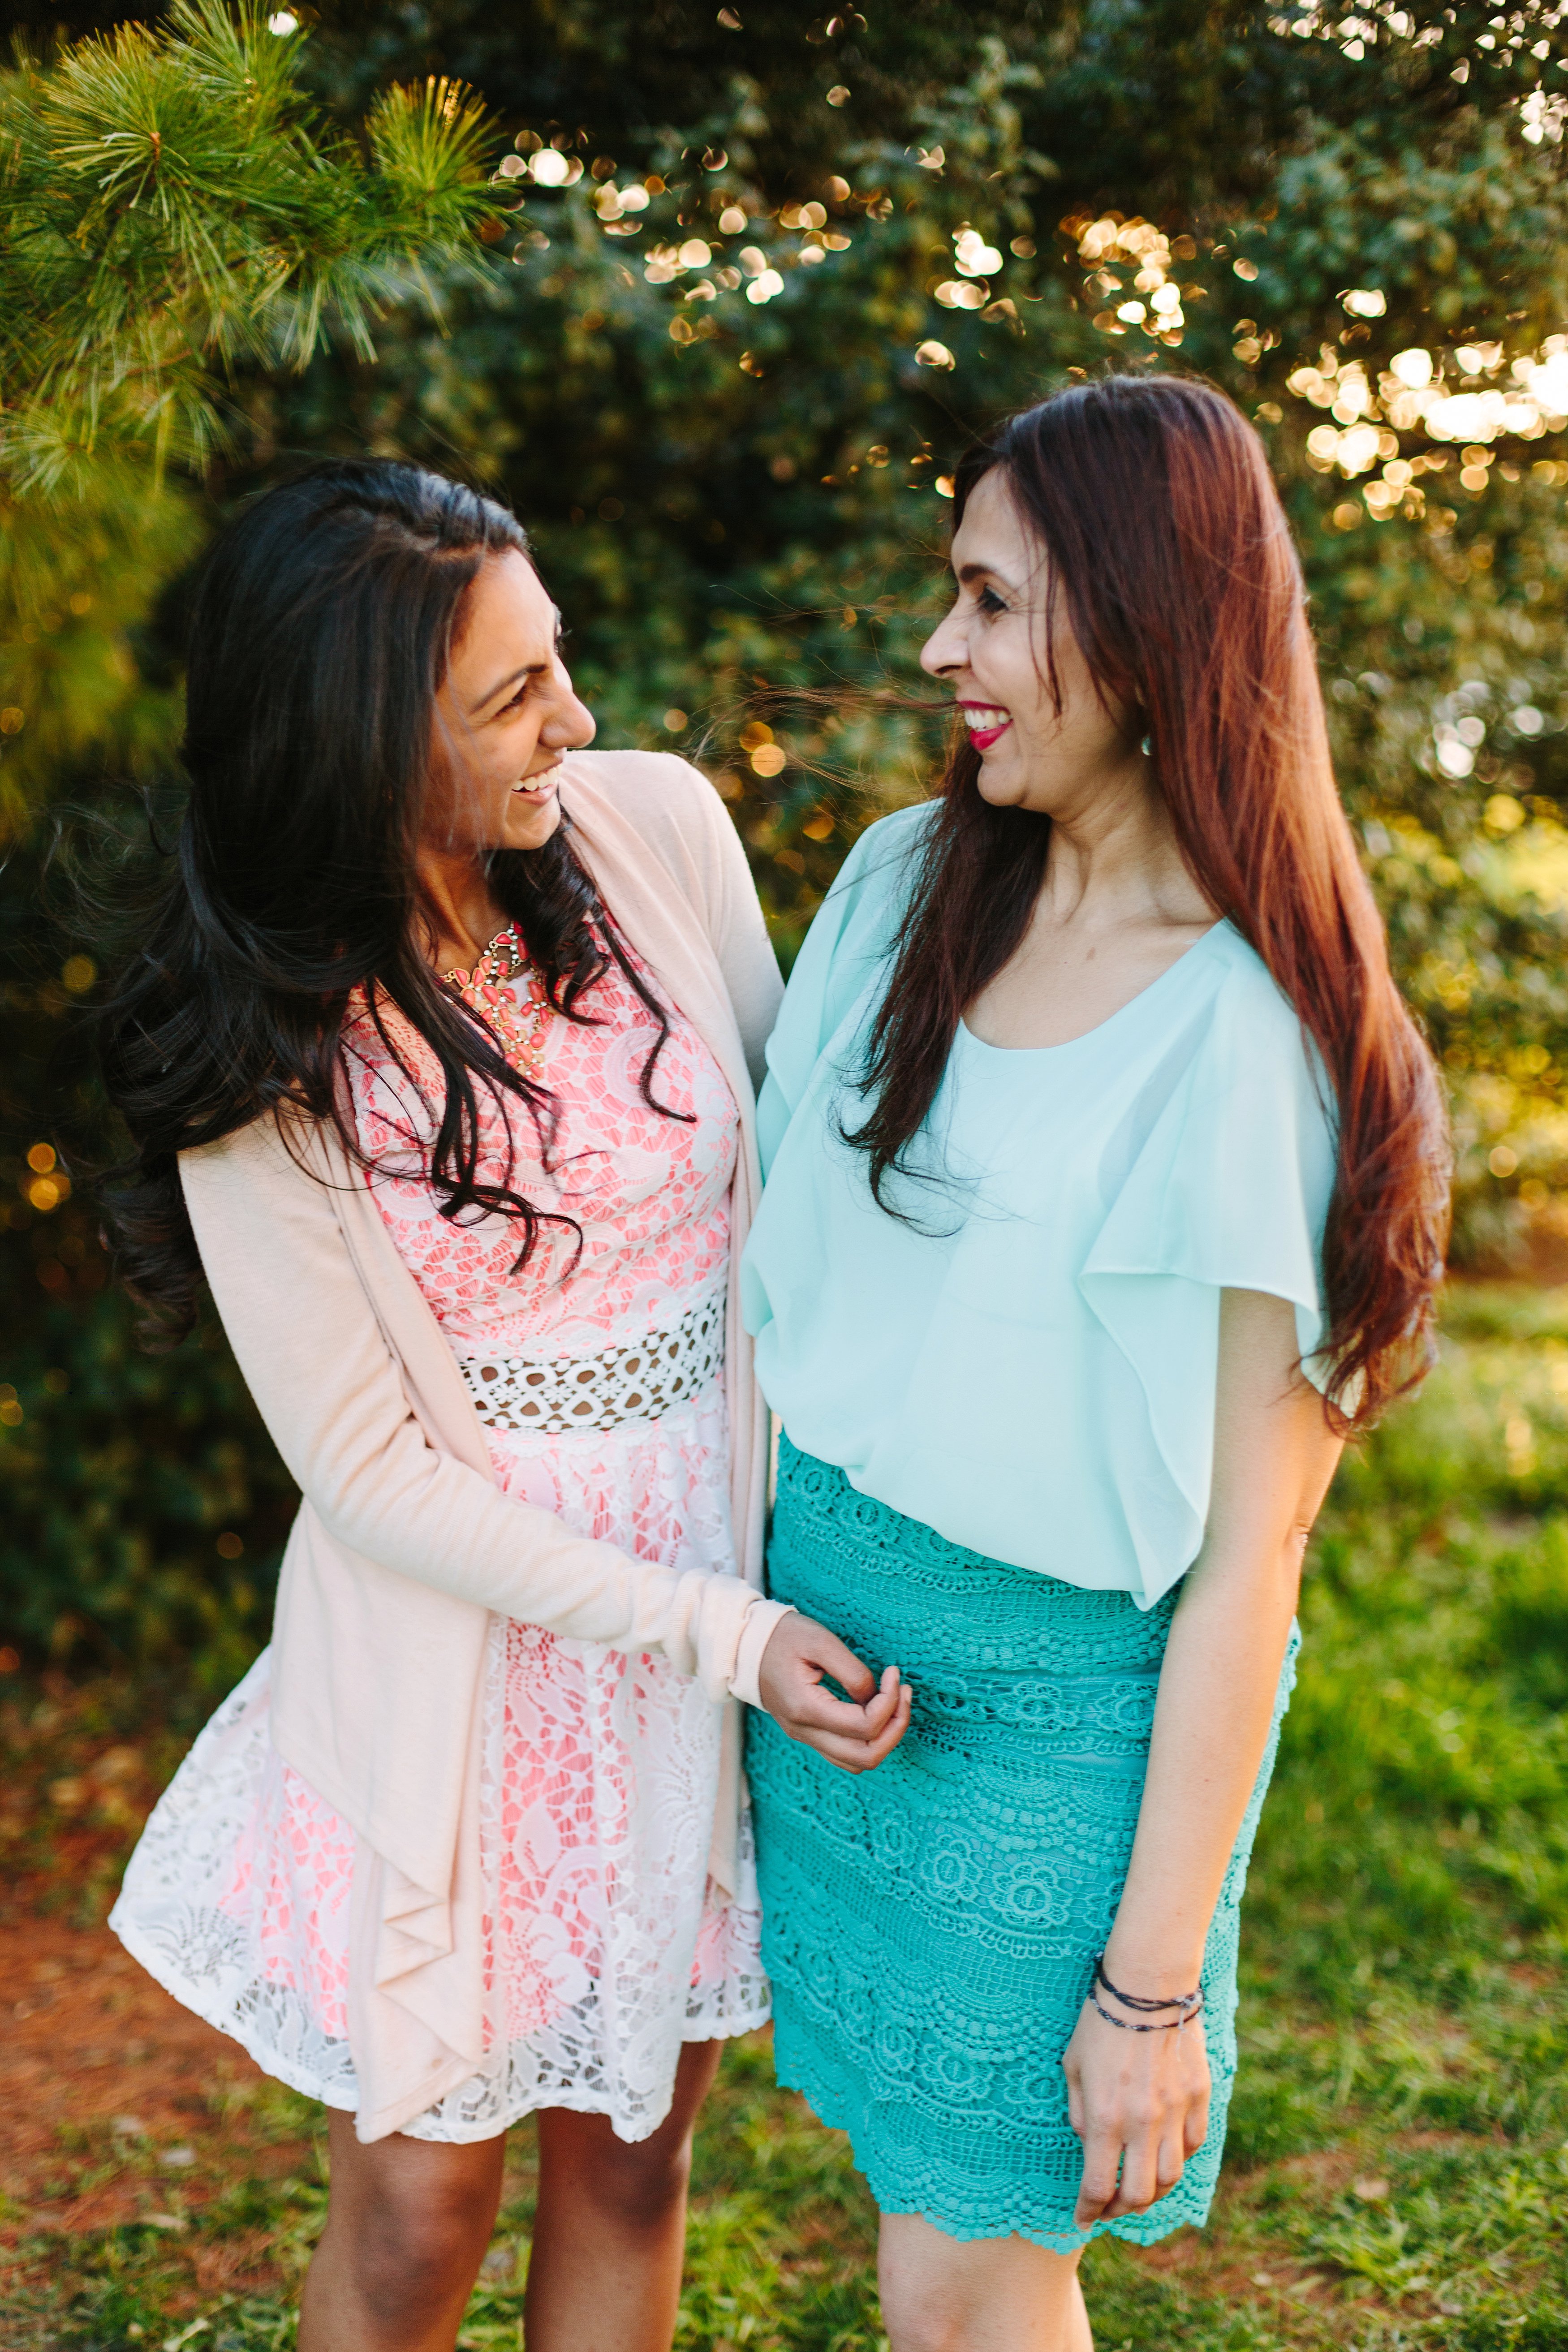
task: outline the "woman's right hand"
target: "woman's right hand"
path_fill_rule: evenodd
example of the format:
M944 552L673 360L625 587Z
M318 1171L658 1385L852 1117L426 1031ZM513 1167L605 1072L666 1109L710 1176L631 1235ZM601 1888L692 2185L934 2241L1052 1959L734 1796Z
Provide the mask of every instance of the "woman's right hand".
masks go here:
M789 1738L808 1746L838 1768L856 1774L875 1769L898 1745L909 1725L912 1694L893 1664L884 1670L880 1683L844 1643L816 1621L794 1612L780 1620L764 1649L758 1679L763 1706ZM837 1699L821 1686L828 1675L851 1695L851 1702Z

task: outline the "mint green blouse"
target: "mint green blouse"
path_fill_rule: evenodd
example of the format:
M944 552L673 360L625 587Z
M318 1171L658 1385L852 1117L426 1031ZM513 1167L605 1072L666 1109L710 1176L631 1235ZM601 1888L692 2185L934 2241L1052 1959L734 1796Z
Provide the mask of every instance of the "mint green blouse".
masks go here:
M1218 923L1141 994L1089 1034L1058 1047L991 1048L961 1025L909 1173L887 1188L911 1224L873 1202L863 1155L843 1143L838 1127L859 1124L855 1081L930 809L916 807L870 826L848 857L800 953L770 1045L759 1123L767 1186L744 1257L743 1297L763 1390L798 1448L843 1468L853 1486L977 1552L1086 1588L1126 1591L1148 1608L1179 1579L1200 1549L1210 1499L1221 1289L1258 1289L1294 1305L1300 1349L1310 1359L1322 1334L1320 1261L1336 1157L1331 1111L1296 1015L1259 959L1228 922Z

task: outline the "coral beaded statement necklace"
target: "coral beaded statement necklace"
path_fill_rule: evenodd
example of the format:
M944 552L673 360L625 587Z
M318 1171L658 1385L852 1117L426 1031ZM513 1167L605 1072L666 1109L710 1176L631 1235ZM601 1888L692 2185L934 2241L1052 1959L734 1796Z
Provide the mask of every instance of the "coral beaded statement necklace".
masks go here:
M538 1082L552 1013L540 974L531 963L525 944L514 922L491 940L471 971L451 970L444 977L464 1002L483 1017L499 1040L509 1062L526 1080ZM526 992L520 995L517 983L526 975Z

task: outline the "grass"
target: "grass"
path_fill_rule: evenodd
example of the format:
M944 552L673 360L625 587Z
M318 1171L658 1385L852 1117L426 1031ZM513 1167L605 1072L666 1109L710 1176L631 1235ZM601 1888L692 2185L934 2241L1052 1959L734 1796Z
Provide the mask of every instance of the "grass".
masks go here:
M1249 1892L1243 1981L1243 2063L1221 2197L1212 2226L1144 2253L1105 2243L1091 2251L1085 2277L1100 2352L1568 2351L1568 1295L1470 1288L1450 1297L1443 1361L1426 1390L1342 1474L1317 1539L1303 1614L1308 1643ZM291 2345L290 2294L324 2209L318 2116L276 2086L219 2086L206 2101L205 2193L180 2206L157 2154L89 2123L58 2153L68 2191L120 2166L142 2218L75 2231L49 2227L44 2197L14 2210L7 2341L22 2352L117 2352L133 2346L247 2352ZM880 2340L872 2268L875 2218L843 2144L773 2086L765 2037L732 2045L698 2144L681 2352L873 2352ZM530 2135L515 2133L501 2224L460 2341L516 2347L532 2189ZM68 1796L90 1784L92 1739L124 1738L135 1694L54 1698L56 1748L46 1756L26 1709L13 1709L16 1755ZM46 1801L16 1832L35 1862L89 1832ZM100 1910L107 1870L79 1853L43 1903ZM214 2284L236 2246L245 2264ZM97 1732L72 1730L93 1706Z

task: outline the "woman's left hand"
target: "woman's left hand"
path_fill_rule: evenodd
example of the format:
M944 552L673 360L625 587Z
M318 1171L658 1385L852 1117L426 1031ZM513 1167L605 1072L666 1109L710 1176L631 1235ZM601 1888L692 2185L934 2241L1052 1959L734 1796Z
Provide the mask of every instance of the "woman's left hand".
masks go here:
M1208 2130L1211 2077L1201 2016L1180 2028L1137 2033L1110 2025L1087 2000L1062 2062L1068 2084L1070 2122L1084 2146L1084 2168L1074 2220L1078 2227L1144 2210L1175 2185L1188 2158L1202 2147Z

